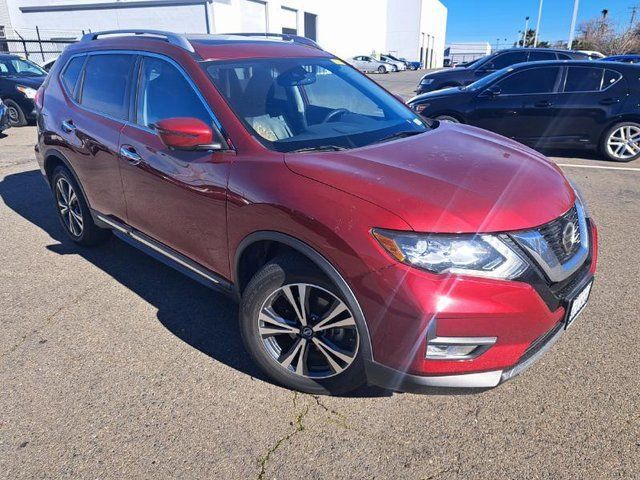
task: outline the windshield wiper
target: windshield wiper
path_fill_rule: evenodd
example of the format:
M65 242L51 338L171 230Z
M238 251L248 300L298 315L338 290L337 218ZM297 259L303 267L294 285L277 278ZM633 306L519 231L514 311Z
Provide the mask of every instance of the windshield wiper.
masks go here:
M333 145L320 145L322 146L306 147L290 151L289 153L294 153L311 152L315 151L319 152L328 151L337 151L346 150L346 148L344 147Z
M427 130L422 131L410 130L406 131L402 131L396 132L379 140L373 143L381 143L389 141L396 139L403 138L423 133Z

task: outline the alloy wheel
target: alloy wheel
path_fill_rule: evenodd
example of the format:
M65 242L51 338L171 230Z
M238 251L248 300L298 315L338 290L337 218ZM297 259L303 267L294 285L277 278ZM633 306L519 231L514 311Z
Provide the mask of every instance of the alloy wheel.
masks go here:
M271 357L285 369L303 377L315 379L327 378L340 374L352 364L358 354L359 338L355 318L344 302L331 292L319 286L306 283L295 283L281 286L265 300L258 316L258 331L264 347Z
M83 231L84 226L84 222L81 209L77 195L69 181L61 176L56 183L56 198L59 211L61 217L67 230L75 237L80 237Z
M616 159L627 160L639 154L640 154L640 127L632 125L623 125L612 132L607 141L607 147L608 153Z
M8 106L7 110L8 114L8 118L11 125L15 125L19 123L20 119L20 117L19 113L16 108L12 106Z

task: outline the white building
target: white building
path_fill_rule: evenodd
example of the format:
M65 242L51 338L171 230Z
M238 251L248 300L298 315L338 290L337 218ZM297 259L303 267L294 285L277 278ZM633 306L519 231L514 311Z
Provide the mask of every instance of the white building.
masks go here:
M38 33L43 39L76 38L84 32L115 29L142 28L194 33L263 32L299 34L314 39L325 49L342 57L374 53L390 53L413 60L423 59L435 66L442 66L447 10L439 0L55 0L0 0L0 30L4 25L8 38L17 38L15 31L24 38L35 38ZM29 45L30 52L38 50ZM3 15L3 4L8 15Z

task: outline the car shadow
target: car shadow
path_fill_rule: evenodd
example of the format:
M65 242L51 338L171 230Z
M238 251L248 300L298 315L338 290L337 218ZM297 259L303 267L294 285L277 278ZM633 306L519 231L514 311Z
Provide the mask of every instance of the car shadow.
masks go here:
M56 242L46 248L60 255L79 255L106 273L149 303L157 309L157 318L167 330L181 340L217 361L257 379L275 384L257 368L242 345L238 321L238 307L235 301L226 295L212 290L167 266L114 237L98 247L86 248L77 245L66 238L55 211L50 190L44 181L39 169L5 176L0 182L0 197L9 208L25 219L43 230ZM366 386L344 395L350 397L373 397L390 396L393 392L372 386Z
M568 149L546 148L538 147L536 150L548 157L571 158L571 159L575 158L587 160L609 161L601 155L598 151L590 149ZM615 161L610 163L616 163Z

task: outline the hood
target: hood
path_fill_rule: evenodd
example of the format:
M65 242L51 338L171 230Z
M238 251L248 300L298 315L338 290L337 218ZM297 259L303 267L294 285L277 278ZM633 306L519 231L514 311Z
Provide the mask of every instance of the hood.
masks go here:
M352 194L393 212L410 225L415 231L441 233L501 232L532 228L551 221L566 212L575 200L575 193L558 167L543 156L511 140L474 127L443 123L437 128L421 135L347 151L335 152L285 154L285 162L294 172Z
M454 96L459 97L462 95L467 95L469 92L462 90L458 87L452 87L443 89L439 90L436 90L418 95L408 100L407 103L410 103L418 101L426 101L438 99L443 98L451 98Z
M10 75L2 78L9 79L17 85L22 85L36 89L37 89L42 85L46 78L46 76L28 76Z
M448 68L428 73L421 78L433 78L439 80L443 80L463 78L472 77L474 76L474 71L467 68L462 67L454 69Z

